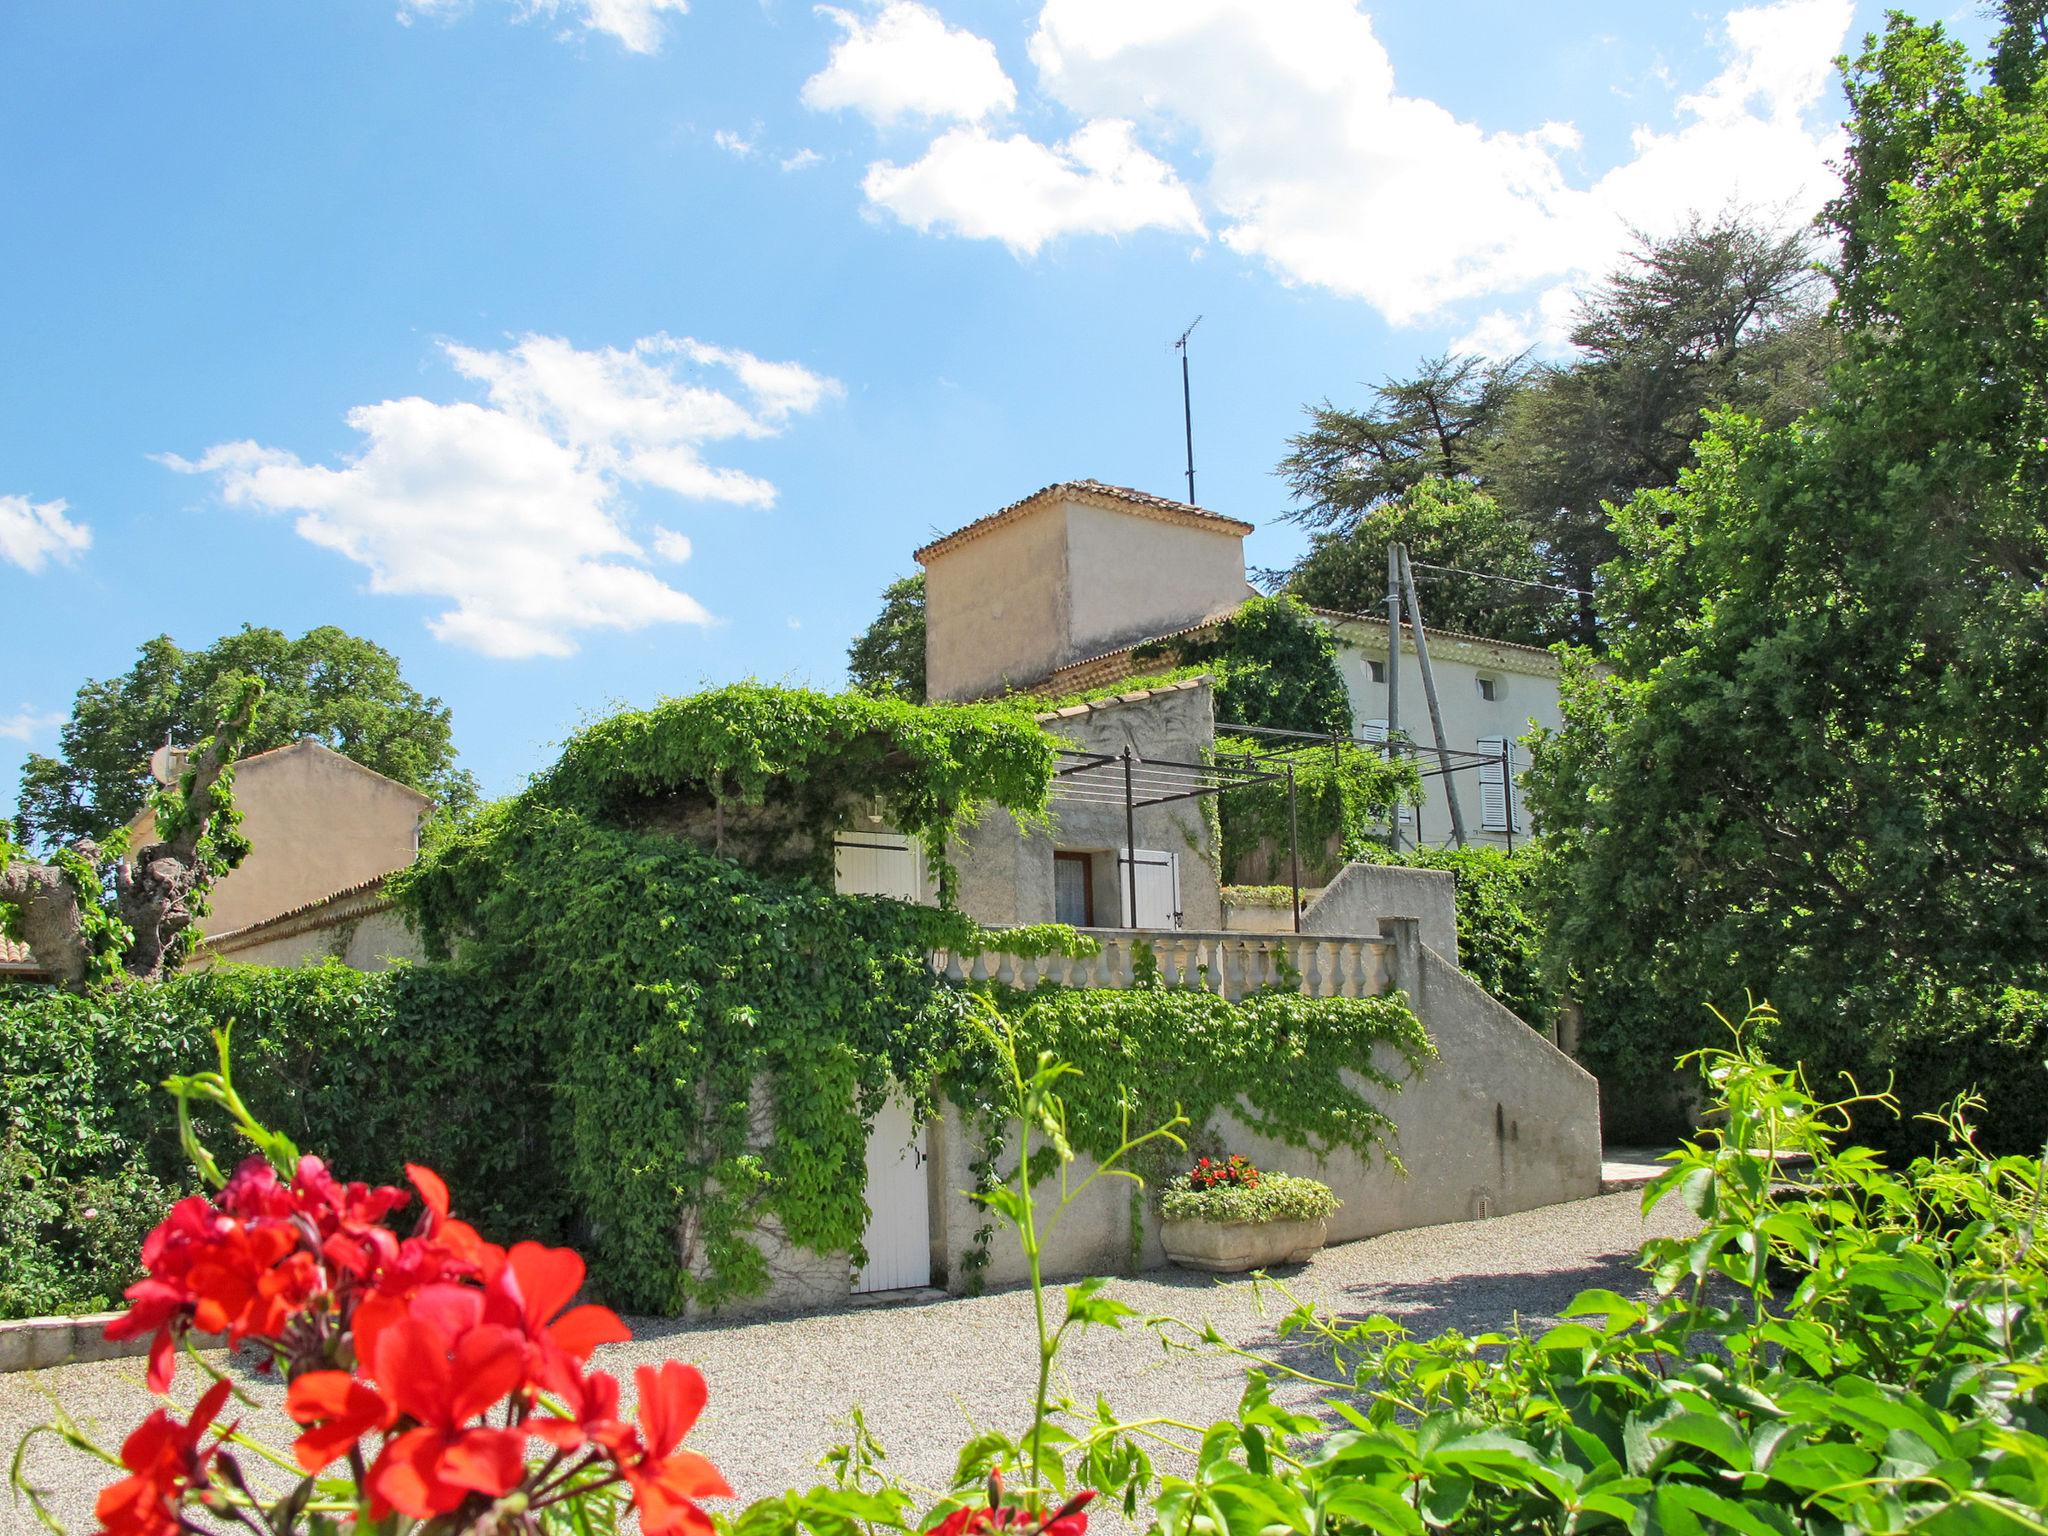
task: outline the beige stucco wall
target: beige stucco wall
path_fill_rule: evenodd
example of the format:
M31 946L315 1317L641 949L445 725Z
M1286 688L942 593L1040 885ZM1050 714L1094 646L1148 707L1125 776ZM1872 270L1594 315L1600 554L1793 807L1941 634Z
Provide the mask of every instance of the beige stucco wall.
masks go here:
M408 865L415 856L417 827L433 803L428 797L314 743L302 742L249 758L235 768L234 796L251 849L245 861L214 888L206 930L225 935ZM153 818L146 812L136 820L132 846L139 848L153 836Z
M1429 645L1449 747L1476 751L1482 737L1522 737L1536 725L1554 729L1561 725L1556 664L1548 654L1431 634ZM1463 767L1449 776L1426 779L1419 821L1404 825L1404 842L1443 845L1452 841L1446 784L1456 787L1469 841L1506 845L1508 834L1482 830L1478 770ZM1338 624L1339 666L1350 698L1355 728L1387 716L1387 683L1371 680L1368 660L1386 661L1389 651L1386 626L1355 623ZM1412 637L1405 635L1399 680L1400 726L1410 739L1428 748L1436 743ZM1530 835L1530 820L1518 786L1514 801L1514 835L1517 842ZM1478 681L1483 674L1496 680L1499 697L1491 702L1481 698ZM1512 760L1518 773L1529 766L1528 748L1517 744ZM1423 766L1434 766L1434 757L1426 757Z
M335 959L359 971L379 971L398 961L416 962L425 959L423 948L395 911L379 900L368 911L337 917L317 909L266 929L262 926L240 939L228 934L224 946L202 946L187 966L199 969L216 962L284 967L315 965Z
M1247 596L1241 534L1230 528L1186 525L1089 501L1051 498L926 559L927 685L930 698L941 700L973 698L1039 682L1059 666L1199 622L1234 608Z
M927 689L932 700L968 699L1003 691L1008 683L1028 684L1051 672L1064 654L1069 620L1065 506L1050 502L932 557L926 565Z
M1386 929L1396 939L1393 980L1407 995L1440 1055L1397 1093L1370 1092L1396 1123L1392 1146L1407 1171L1343 1150L1323 1159L1257 1135L1229 1116L1213 1127L1230 1151L1243 1151L1262 1167L1311 1176L1327 1182L1345 1203L1329 1225L1331 1242L1351 1241L1391 1231L1479 1219L1593 1196L1599 1192L1601 1148L1597 1081L1420 939L1418 922L1393 918ZM1071 1208L1044 1255L1049 1278L1128 1271L1133 1265L1129 1184L1105 1179ZM971 1188L975 1141L954 1111L931 1128L931 1166L935 1201L934 1241L954 1290L962 1287L958 1258L986 1217L961 1191ZM1025 1277L1022 1254L1008 1230L998 1230L983 1279L989 1285L1016 1284ZM1147 1198L1135 1267L1162 1265L1156 1209ZM1399 1076L1398 1060L1382 1046L1378 1064ZM1054 1195L1049 1185L1037 1193L1042 1213ZM1075 1166L1077 1179L1090 1169L1085 1160Z
M1172 523L1076 501L1067 507L1068 567L1071 592L1064 664L1157 636L1235 609L1247 598L1242 536L1226 528Z
M960 878L959 905L966 914L989 926L1049 922L1054 920L1053 855L1057 849L1094 854L1096 924L1116 927L1120 917L1116 854L1126 843L1122 805L1077 804L1054 798L1050 829L1023 830L1009 813L990 807L951 853ZM1127 702L1110 701L1046 719L1046 729L1081 751L1116 755L1128 744L1142 757L1197 763L1214 735L1212 692L1205 681ZM1137 846L1179 855L1183 928L1216 931L1222 924L1217 853L1204 800L1185 800L1135 811ZM1123 786L1120 770L1106 767L1092 775L1118 794Z

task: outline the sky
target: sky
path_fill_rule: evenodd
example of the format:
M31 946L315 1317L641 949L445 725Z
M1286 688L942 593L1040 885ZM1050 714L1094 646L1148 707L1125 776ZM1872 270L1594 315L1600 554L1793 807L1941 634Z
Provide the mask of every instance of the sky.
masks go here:
M1579 289L1613 266L1631 239L1734 206L1797 224L1831 194L1843 105L1831 61L1882 21L1877 4L1799 0L1726 8L1675 3L1299 0L302 0L8 0L0 32L0 801L29 751L49 751L79 687L124 672L151 635L198 648L243 625L340 626L393 650L412 684L450 704L463 762L492 794L513 790L592 714L742 678L842 687L846 648L921 543L1054 481L1088 477L1180 496L1185 472L1177 334L1200 316L1191 344L1197 500L1257 524L1248 559L1283 566L1303 545L1274 468L1308 401L1362 402L1368 385L1445 350L1557 349ZM1944 20L1980 40L1989 22L1942 0Z

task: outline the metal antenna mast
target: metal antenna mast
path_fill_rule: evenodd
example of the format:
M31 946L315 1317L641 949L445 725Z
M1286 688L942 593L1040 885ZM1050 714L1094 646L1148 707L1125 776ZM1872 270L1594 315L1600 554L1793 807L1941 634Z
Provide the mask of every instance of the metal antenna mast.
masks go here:
M1189 378L1188 347L1189 338L1203 316L1198 315L1182 333L1173 345L1173 349L1180 353L1183 378L1184 423L1186 436L1187 467L1186 472L1188 487L1187 501L1190 506L1195 504L1195 474L1192 441L1191 394Z

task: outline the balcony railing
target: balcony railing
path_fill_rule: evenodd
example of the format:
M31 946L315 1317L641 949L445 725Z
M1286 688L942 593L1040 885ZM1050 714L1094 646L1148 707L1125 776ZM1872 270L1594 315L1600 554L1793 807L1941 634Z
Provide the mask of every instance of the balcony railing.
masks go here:
M1392 940L1375 938L1172 930L1081 929L1101 946L1097 954L1085 957L1025 957L994 951L966 957L944 950L931 956L935 972L956 981L988 980L1026 989L1046 979L1075 988L1127 989L1135 984L1141 945L1148 949L1166 985L1206 988L1234 1001L1261 988L1291 986L1313 997L1367 997L1388 991Z

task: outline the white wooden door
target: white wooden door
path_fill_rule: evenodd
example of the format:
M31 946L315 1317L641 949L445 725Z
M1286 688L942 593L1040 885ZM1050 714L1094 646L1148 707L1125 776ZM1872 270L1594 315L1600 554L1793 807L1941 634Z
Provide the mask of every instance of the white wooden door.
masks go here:
M921 853L917 839L893 832L847 832L840 834L835 843L835 887L840 893L889 896L911 902L922 899Z
M1132 911L1131 849L1119 850L1118 881L1119 904L1123 926L1150 929L1174 929L1180 926L1181 899L1177 855L1165 851L1136 849L1136 886L1137 908L1134 919Z
M862 1240L869 1260L854 1282L855 1292L874 1292L929 1286L931 1276L928 1180L925 1127L913 1123L908 1102L893 1093L878 1113L868 1141L866 1198L871 1214Z

